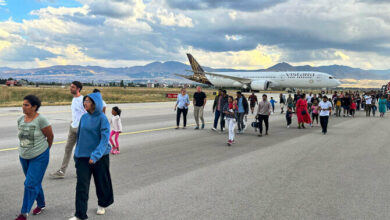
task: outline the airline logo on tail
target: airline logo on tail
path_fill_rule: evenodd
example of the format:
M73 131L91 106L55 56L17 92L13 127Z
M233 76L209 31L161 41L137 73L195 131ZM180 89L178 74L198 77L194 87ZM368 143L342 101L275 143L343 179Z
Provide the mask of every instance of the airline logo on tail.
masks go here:
M191 76L191 80L201 83L206 84L212 85L211 84L207 78L204 72L205 72L198 62L195 59L191 54L187 54L188 59L192 68L193 73L194 73L192 77Z

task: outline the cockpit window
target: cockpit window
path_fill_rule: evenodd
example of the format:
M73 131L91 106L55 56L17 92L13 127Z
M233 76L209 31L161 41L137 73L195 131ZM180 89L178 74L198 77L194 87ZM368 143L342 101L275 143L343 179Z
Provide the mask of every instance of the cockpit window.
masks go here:
M329 79L333 79L333 77L329 77Z

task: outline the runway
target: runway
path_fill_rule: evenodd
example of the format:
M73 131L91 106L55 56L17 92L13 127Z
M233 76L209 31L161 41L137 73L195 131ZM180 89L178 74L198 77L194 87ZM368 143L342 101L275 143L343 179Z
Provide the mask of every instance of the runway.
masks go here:
M111 170L115 200L113 205L107 209L105 216L96 216L97 201L92 180L89 204L89 219L252 219L390 219L388 207L390 199L390 151L388 135L390 118L366 118L363 112L358 112L356 118L330 118L328 135L322 135L320 127L297 129L296 117L294 115L292 128L286 129L284 116L276 105L276 112L270 118L270 135L259 138L252 128L248 128L244 134L237 135L236 144L231 147L226 147L227 133L215 132L210 130L213 117L211 110L213 102L209 101L206 107L205 116L207 122L205 130L194 130L193 110L191 106L188 116L189 127L185 129L175 130L175 120L174 103L153 103L123 104L117 105L123 109L122 118L124 133L120 137L121 155L110 156ZM44 107L39 111L46 116L53 125L56 144L52 147L49 166L43 183L46 199L47 209L39 216L29 216L29 219L67 219L74 214L76 175L73 161L68 169L66 178L62 180L53 180L47 175L60 167L71 116L70 106ZM15 149L18 145L16 121L21 114L20 108L0 108L0 171L1 175L0 188L0 219L12 219L19 213L22 203L24 178L18 157L18 153ZM108 105L108 114L113 105ZM252 121L250 114L248 122Z

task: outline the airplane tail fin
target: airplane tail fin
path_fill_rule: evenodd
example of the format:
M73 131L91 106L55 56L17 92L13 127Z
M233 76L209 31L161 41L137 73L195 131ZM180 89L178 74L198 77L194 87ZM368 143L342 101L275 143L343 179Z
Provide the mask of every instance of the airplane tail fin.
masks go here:
M192 55L188 53L187 56L191 65L192 69L194 73L194 75L199 75L203 76L205 75L204 72L203 68L202 68Z

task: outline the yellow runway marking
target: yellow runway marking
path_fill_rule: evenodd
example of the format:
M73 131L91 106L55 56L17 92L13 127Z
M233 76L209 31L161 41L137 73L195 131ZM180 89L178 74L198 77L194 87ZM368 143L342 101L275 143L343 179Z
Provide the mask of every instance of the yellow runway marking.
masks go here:
M156 107L154 106L141 106L139 107L135 107L121 108L121 110L131 110L148 109L156 109ZM64 110L62 111L51 111L41 112L39 113L46 114L50 114L67 113L71 113L71 110ZM19 111L21 112L4 113L0 114L0 117L7 116L18 116L23 114L22 110ZM111 111L106 110L106 112L110 113ZM112 105L111 103L110 105Z
M150 129L138 131L128 132L121 133L120 135L131 135L135 134L148 133L156 131L160 131L173 129L177 127L175 126L172 126L163 128ZM12 147L14 148L10 148L0 149L0 152L9 151L17 150L18 148ZM54 142L53 145L61 144L65 144L67 142L65 141L60 141L58 142ZM192 127L196 125L197 124L189 124L188 127ZM206 124L209 124L213 122L211 122L206 122Z

